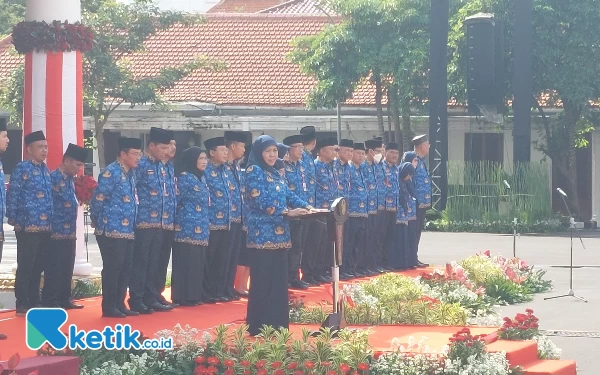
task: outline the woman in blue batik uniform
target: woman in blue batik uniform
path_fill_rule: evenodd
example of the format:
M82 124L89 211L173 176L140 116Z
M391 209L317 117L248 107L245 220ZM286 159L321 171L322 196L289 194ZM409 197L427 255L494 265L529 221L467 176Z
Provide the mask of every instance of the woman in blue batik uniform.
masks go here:
M250 286L246 319L251 336L257 335L264 325L280 328L289 328L288 290L288 268L287 251L291 246L288 218L306 214L311 207L307 203L291 193L274 166L278 158L277 143L271 136L262 135L254 141L246 172L246 198L248 210L248 222L247 247L253 249L250 261ZM288 205L296 209L288 210Z
M208 215L209 199L209 194L204 175L208 160L206 152L197 147L190 147L183 152L182 159L184 170L177 178L177 209L175 219L175 240L173 248L172 273L172 301L183 306L195 306L201 304L204 275L206 249L208 245L210 224Z
M411 243L411 235L414 236L409 227L409 217L414 222L416 210L416 202L414 196L414 189L412 189L412 183L411 178L414 174L414 168L411 163L404 162L399 167L399 182L398 209L396 219L395 238L393 251L390 255L390 265L396 270L403 270L411 268L413 266L410 255Z

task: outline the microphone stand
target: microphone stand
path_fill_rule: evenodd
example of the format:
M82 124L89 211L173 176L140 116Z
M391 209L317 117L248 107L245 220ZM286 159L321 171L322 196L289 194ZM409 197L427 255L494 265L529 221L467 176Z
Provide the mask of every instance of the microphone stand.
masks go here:
M570 220L569 219L570 225L570 267L569 265L570 273L569 290L567 294L556 296L544 298L544 300L556 299L566 297L573 297L579 300L587 303L588 301L582 297L576 295L573 289L573 229L576 229L580 240L584 249L585 249L585 246L577 228L576 227L574 218L570 211L569 207L565 199L565 195L561 193L561 197L569 214Z
M518 234L517 232L517 228L518 218L514 216L513 221L513 257L516 258L516 239ZM511 213L515 212L513 204L513 196L511 187L506 183L508 182L504 181L506 189L508 190L508 193L509 205Z

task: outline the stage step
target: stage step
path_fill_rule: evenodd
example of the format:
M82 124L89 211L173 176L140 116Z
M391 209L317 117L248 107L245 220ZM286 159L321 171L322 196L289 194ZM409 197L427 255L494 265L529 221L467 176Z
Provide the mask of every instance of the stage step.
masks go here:
M521 366L525 371L525 375L577 375L577 370L575 361L559 360L538 360L537 345L536 341L518 341L498 340L487 345L488 352L505 352L511 366Z
M526 375L577 375L577 370L575 361L561 360L538 360L532 362L524 367Z

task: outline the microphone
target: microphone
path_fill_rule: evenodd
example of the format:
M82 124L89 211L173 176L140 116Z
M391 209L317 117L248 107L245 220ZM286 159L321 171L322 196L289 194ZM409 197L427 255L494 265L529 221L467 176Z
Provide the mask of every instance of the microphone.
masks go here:
M508 180L503 180L503 182L507 189L511 189L511 188L508 182L506 181Z
M562 196L567 197L567 194L560 188L555 189L559 192L557 193L560 193Z

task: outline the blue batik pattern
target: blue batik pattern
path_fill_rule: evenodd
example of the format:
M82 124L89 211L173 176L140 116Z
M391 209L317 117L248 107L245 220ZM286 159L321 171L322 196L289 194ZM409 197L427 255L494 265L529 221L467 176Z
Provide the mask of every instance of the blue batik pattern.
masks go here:
M307 174L307 169L302 161L292 162L287 160L286 165L285 174L288 184L289 190L296 194L301 199L307 202L311 205L315 205L314 182L314 176L309 178ZM313 163L313 169L314 167L314 161Z
M178 176L177 209L175 220L175 242L186 243L201 246L208 246L209 233L210 229L209 210L209 192L204 176L200 179L192 173L184 172Z
M3 220L6 214L6 192L5 177L2 163L0 160L0 185L1 183L0 190L0 214L3 216L0 216L0 221L4 222L3 221ZM0 241L4 241L5 240L3 226L0 226Z
M288 220L283 213L290 207L295 208L307 208L308 203L300 199L288 189L287 185L278 172L265 171L258 166L254 165L246 169L246 196L248 204L248 221L247 248L274 250L291 248L291 240Z
M330 209L334 200L339 197L338 192L338 183L335 176L333 165L333 163L325 163L317 159L314 163L316 172L316 180L317 184L316 195L316 207L319 208Z
M230 185L228 169L226 164L216 165L213 162L209 161L204 174L210 193L210 198L211 202L209 210L210 230L229 230L230 226L230 218L231 202Z
M172 230L173 228L174 212L172 203L170 195L175 193L167 188L167 168L163 162L155 159L148 155L144 155L141 159L137 167L134 172L137 185L136 187L139 200L138 215L136 219L136 228L146 229L149 228L158 228Z
M231 197L230 216L230 222L241 223L242 221L242 215L243 211L242 198L241 182L240 177L241 171L238 163L234 161L234 162L227 162L227 168L229 179L229 185Z
M163 224L168 224L163 226L163 229L169 230L173 229L173 225L167 225L170 223L174 224L174 220L176 209L177 204L176 187L176 183L175 170L174 165L172 161L168 161L164 164L166 171L166 177L165 181L166 193L164 197L164 211L169 213L169 217L173 220L165 219L163 217Z
M360 166L361 172L368 190L368 212L370 215L377 214L378 208L378 194L376 173L374 164L367 161L364 161Z
M398 207L398 193L399 189L398 185L399 173L398 166L384 161L382 164L385 174L385 178L384 180L386 189L385 202L385 210L388 211L396 212Z
M306 197L310 199L302 198L306 201L310 203L308 204L315 205L316 203L316 193L317 189L316 182L316 176L315 161L311 154L308 151L304 150L302 156L301 163L304 169L304 175L305 181L307 185Z
M334 171L338 185L338 197L342 197L349 198L351 176L350 171L350 167L348 162L344 163L338 159L334 159Z
M349 164L350 178L349 207L349 211L350 217L368 217L369 211L369 192L366 180L362 173L362 165Z
M383 160L379 163L373 163L373 167L376 177L377 184L378 206L378 211L382 211L386 209L386 204L387 188L385 178L386 178L385 174L385 170L383 166Z
M51 221L51 237L54 239L76 239L76 225L78 213L78 201L75 192L75 177L65 175L59 168L50 173L50 177L52 185L53 209L53 213Z
M6 202L7 210L6 214L9 224L14 226L14 231L37 232L50 232L51 219L53 211L52 186L50 179L50 173L45 163L37 163L26 160L17 164L17 165L11 174L9 186L6 196Z
M138 207L136 191L135 175L133 170L126 171L124 167L117 161L107 166L100 174L98 180L98 184L90 204L90 217L95 230L95 235L103 235L111 238L134 239L134 232Z
M428 208L432 206L431 198L432 190L430 177L427 168L425 161L420 157L418 157L418 164L415 170L415 173L413 177L414 186L416 191L418 208Z

